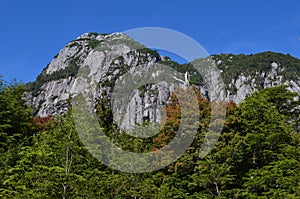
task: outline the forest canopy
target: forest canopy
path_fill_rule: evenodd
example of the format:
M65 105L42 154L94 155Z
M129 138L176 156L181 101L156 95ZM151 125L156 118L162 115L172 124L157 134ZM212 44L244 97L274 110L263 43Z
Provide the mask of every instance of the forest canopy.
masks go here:
M196 138L191 146L178 160L167 167L155 172L139 174L123 173L112 169L102 164L89 153L79 138L72 117L72 108L66 115L43 118L33 117L31 109L25 103L23 97L27 87L18 83L6 83L0 78L0 150L1 154L0 169L0 198L160 198L300 198L300 168L299 101L295 100L297 95L287 90L285 86L270 88L257 92L247 98L239 105L232 102L227 103L227 115L224 128L215 148L203 159L199 158L199 149L206 133L210 114L210 102L198 95L198 104L201 117ZM106 126L107 133L123 148L135 151L157 149L166 145L177 129L167 123L156 138L145 140L138 138L132 141L125 136L114 132L114 125ZM177 122L180 113L175 96L166 109L168 118L167 122ZM103 110L98 110L99 118L109 121L110 114L104 114ZM148 148L142 147L141 143L147 144Z

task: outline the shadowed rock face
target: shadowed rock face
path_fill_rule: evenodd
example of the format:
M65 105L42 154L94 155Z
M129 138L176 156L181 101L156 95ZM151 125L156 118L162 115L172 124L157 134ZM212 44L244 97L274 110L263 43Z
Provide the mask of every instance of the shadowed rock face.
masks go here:
M119 77L128 72L133 74L137 73L137 67L143 67L146 71L165 58L139 44L123 34L117 33L106 35L101 35L94 33L85 33L65 46L39 76L35 82L30 86L31 90L27 97L28 100L36 110L36 115L43 117L48 115L63 114L67 111L70 105L70 99L81 93L85 93L93 96L93 106L95 109L101 100L109 101L116 81ZM238 70L238 64L231 64L235 61L233 57L212 56L210 59L214 62L220 71L209 70L204 73L205 79L209 79L209 81L205 81L196 86L203 96L209 97L214 95L209 87L217 86L219 81L217 78L220 74L224 77L225 87L225 92L218 94L226 96L226 99L239 103L254 92L260 89L286 84L291 91L300 93L300 82L297 74L292 78L286 78L284 74L289 70L290 65L284 65L275 58L272 62L268 63L265 70L251 66L251 72L244 72L240 71L234 74L230 71L239 71L231 68L235 66ZM159 123L162 117L162 114L158 107L164 106L167 102L175 84L184 87L182 83L174 80L174 83L168 84L164 82L157 84L150 84L134 90L131 96L126 112L126 116L121 126L126 129L133 125L145 121ZM300 64L295 67L295 71L300 71ZM184 80L184 72L178 78ZM94 88L90 92L90 86ZM214 92L219 91L216 88ZM142 77L143 74L138 74Z

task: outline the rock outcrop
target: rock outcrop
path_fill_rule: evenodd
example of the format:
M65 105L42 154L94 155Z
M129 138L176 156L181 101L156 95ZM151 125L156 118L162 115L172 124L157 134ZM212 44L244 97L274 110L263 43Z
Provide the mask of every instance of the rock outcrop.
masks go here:
M91 94L93 97L95 111L98 104L102 101L109 101L116 82L121 76L128 72L132 74L138 74L141 78L143 71L149 70L155 65L167 59L156 52L148 49L134 41L126 35L119 33L104 35L93 33L86 33L67 44L37 78L35 82L29 85L30 91L27 98L35 109L38 116L44 117L48 115L59 114L65 114L70 105L71 98L81 93ZM241 102L248 96L260 89L276 86L284 84L288 85L290 90L300 94L300 83L297 71L300 71L300 64L292 69L296 71L292 78L285 75L291 72L290 66L280 62L276 57L271 61L264 65L265 69L252 67L253 64L248 66L252 69L243 73L244 68L238 69L237 65L231 64L235 61L233 55L227 56L218 55L207 58L220 70L207 70L203 75L210 81L198 82L197 86L203 96L210 98L214 98L214 96L226 96L226 100L232 100L237 103ZM126 110L126 116L121 126L126 129L137 123L148 122L160 122L162 115L158 108L166 104L173 89L176 84L184 88L182 83L174 81L173 83L162 82L157 84L148 84L133 91ZM224 77L225 89L222 93L222 86L219 79L220 76ZM178 78L183 79L184 74L177 73ZM143 67L142 73L138 68ZM218 86L219 84L220 88L210 88ZM155 71L158 73L164 71Z

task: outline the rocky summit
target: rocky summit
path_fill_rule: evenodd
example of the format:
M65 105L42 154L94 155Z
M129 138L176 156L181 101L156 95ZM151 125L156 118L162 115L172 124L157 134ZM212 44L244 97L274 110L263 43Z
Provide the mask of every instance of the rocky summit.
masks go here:
M95 110L100 103L108 106L115 84L126 72L143 79L143 73L155 69L153 74L167 72L154 67L158 64L167 65L179 72L174 77L174 81L170 83L163 82L143 85L133 90L128 104L122 125L125 129L137 123L147 122L160 122L162 115L158 108L166 104L175 86L185 87L185 75L189 74L188 83L195 86L203 96L211 99L216 95L220 95L228 101L232 100L237 103L241 103L247 97L257 90L286 84L289 90L300 93L300 60L288 55L270 52L266 52L253 55L239 55L227 54L213 55L205 59L210 61L218 70L209 69L201 74L193 68L193 63L179 64L153 50L147 48L122 33L105 34L91 33L85 33L66 45L43 70L33 83L28 83L29 90L26 99L33 106L37 116L44 117L48 115L65 114L71 105L72 98L81 93L92 95ZM220 88L210 88L220 84ZM225 84L222 90L221 81ZM217 78L222 77L222 81Z

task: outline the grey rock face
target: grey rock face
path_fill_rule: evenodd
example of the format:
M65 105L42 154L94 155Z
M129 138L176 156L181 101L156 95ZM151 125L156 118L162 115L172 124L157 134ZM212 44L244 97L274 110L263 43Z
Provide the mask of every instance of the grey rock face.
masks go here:
M233 91L227 89L227 99L232 100L236 103L241 103L244 99L252 94L256 91L266 88L268 88L283 85L287 85L289 90L293 92L296 92L300 94L299 89L300 81L300 77L296 82L292 80L284 80L283 75L285 71L285 67L279 67L279 63L274 62L272 63L271 64L271 70L268 72L263 71L259 72L257 71L255 75L248 75L240 74L237 79L232 79L231 83L227 86L230 88L234 88L235 92L231 92Z
M54 114L61 114L65 113L68 109L68 105L67 101L72 93L71 87L75 80L74 77L71 76L65 79L60 79L46 82L42 85L38 94L32 98L32 103L33 107L37 109L37 115L43 117ZM71 42L62 49L59 53L45 69L44 68L43 74L50 76L56 72L60 73L59 72L69 67L74 62L73 64L81 65L92 50L88 45L88 42L90 38L86 35L85 37L82 36L77 39L80 39Z
M57 72L62 72L67 69L74 61L79 66L78 74L64 79L53 80L45 82L41 87L37 95L31 98L31 103L37 110L37 116L44 117L48 115L62 114L66 113L70 104L70 99L79 94L91 94L93 98L94 107L96 107L100 100L109 99L115 82L119 77L126 72L135 73L137 67L143 67L147 69L160 60L160 56L156 56L150 51L141 51L144 47L136 43L125 35L118 33L104 36L100 35L96 36L87 34L82 35L75 40L66 45L47 67L43 72L50 77ZM158 85L151 85L147 91L139 91L137 88L133 93L131 101L128 102L128 106L126 120L122 122L122 127L126 129L137 122L140 123L146 120L153 122L157 122L161 120L162 114L154 108L168 100L170 91ZM91 40L97 40L99 44L93 49L90 45Z
M44 70L42 74L47 81L42 82L38 91L26 97L37 111L37 115L43 117L48 115L63 114L67 111L70 106L70 99L80 94L91 95L93 99L91 103L94 108L102 101L109 101L116 81L126 73L134 74L142 78L145 71L149 70L157 63L165 58L154 53L148 50L125 35L120 33L116 33L108 35L101 35L85 33L73 41L67 44ZM272 70L268 71L258 71L254 74L250 75L241 74L227 85L223 84L219 77L224 71L211 68L202 68L202 75L206 81L202 85L198 87L202 95L213 100L223 98L239 103L254 92L260 89L286 84L291 91L300 93L300 80L284 80L282 74L285 70L284 66L281 66L276 62L271 63ZM179 85L182 89L186 86L175 80L173 83L162 82L157 84L148 84L142 88L137 88L131 93L126 110L120 109L117 111L125 111L124 116L120 124L123 129L128 129L138 123L148 122L159 123L162 118L161 108L166 105L175 85ZM156 71L156 75L164 71ZM65 73L72 75L60 76ZM140 66L144 70L137 70ZM75 69L77 70L75 76L73 72ZM222 62L218 61L215 67ZM178 78L183 79L183 74ZM196 60L193 64L198 64ZM212 59L210 63L214 63Z

